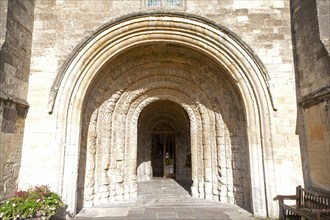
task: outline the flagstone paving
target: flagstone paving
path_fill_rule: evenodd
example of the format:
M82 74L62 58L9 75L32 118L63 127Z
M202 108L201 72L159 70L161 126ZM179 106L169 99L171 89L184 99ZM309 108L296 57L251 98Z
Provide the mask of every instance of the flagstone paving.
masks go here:
M134 200L119 202L109 205L82 209L79 214L72 219L79 220L84 220L88 219L93 220L118 219L206 219L218 219L225 220L236 219L257 220L252 215L252 214L237 206L232 204L226 204L218 202L195 198L191 197L189 193L185 188L189 188L186 183L179 185L175 180L167 178L155 178L149 181L138 184L138 197Z

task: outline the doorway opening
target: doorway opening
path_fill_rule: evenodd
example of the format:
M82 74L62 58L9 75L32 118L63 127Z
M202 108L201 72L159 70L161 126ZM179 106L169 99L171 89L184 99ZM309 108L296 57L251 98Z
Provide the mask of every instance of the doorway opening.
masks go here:
M153 171L153 176L155 177L174 178L176 177L176 164L175 141L175 134L171 132L169 133L153 133L152 136L151 162Z
M186 166L187 155L191 154L190 122L187 112L177 103L167 100L160 100L151 103L144 108L139 117L138 123L137 160L137 181L141 182L150 180L154 177L164 177L191 183L192 179L192 170L191 166Z

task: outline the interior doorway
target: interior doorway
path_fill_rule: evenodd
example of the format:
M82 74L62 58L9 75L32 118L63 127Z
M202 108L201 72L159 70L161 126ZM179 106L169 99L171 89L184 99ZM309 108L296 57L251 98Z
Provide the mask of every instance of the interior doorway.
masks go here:
M175 141L175 134L171 132L172 133L153 133L152 136L152 141L151 160L153 172L153 176L158 177L162 177L175 178L176 176L176 164Z
M137 161L137 181L139 182L151 180L154 177L162 177L172 178L176 180L181 180L187 182L192 182L192 177L191 166L186 166L187 157L191 152L190 123L188 115L184 108L177 103L167 100L160 100L151 103L145 107L140 114L138 122Z

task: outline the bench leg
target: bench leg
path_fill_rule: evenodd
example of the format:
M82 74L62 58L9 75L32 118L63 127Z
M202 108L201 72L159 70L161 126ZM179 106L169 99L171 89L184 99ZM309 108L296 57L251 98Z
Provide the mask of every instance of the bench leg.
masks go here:
M317 220L320 220L320 212L317 212L316 214L317 216Z
M286 220L286 216L285 209L283 209L283 201L281 200L279 200L279 220Z

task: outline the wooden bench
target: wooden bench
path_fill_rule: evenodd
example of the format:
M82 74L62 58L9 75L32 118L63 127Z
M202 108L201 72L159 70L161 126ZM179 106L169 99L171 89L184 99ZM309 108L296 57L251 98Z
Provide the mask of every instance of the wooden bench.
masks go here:
M274 198L274 200L278 200L279 204L279 217L281 220L292 219L297 219L320 220L330 220L330 193L315 189L305 189L300 186L296 187L296 195L279 195ZM284 204L284 200L296 200L296 205L288 205Z

